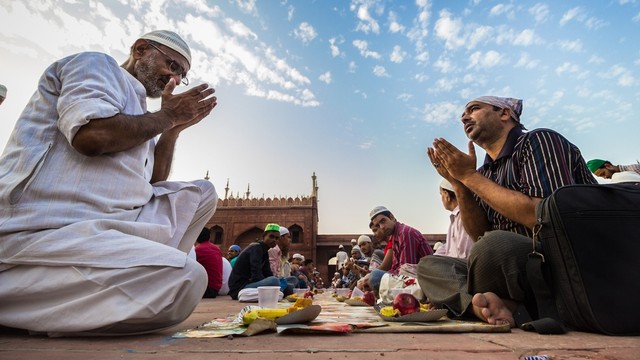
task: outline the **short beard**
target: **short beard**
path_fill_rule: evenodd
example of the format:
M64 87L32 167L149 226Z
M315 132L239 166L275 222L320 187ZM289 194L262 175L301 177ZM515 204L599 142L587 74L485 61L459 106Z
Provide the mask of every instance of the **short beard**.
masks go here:
M156 65L156 61L154 57L147 57L137 62L135 66L135 76L141 83L144 87L146 91L147 96L151 98L159 98L162 94L164 87L159 86L158 82L159 80L158 73L158 66Z

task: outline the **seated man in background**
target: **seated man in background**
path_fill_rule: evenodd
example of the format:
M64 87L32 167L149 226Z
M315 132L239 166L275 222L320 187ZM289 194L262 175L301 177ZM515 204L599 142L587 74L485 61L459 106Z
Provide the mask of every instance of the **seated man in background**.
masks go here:
M213 298L217 297L223 282L223 271L222 252L218 246L210 242L210 230L205 226L196 240L195 251L197 260L205 269L207 273L208 279L207 287L203 295L203 298Z
M234 244L229 247L229 248L227 252L227 258L229 262L232 267L234 266L236 261L237 261L237 258L241 251L241 247L238 245Z
M235 265L232 270L229 280L229 294L233 300L237 300L239 291L246 288L256 288L260 286L280 286L280 280L271 272L268 250L276 246L276 242L280 236L280 226L276 224L267 224L263 233L263 238L249 245L239 255Z
M469 236L464 228L461 217L457 199L451 183L447 180L443 179L440 185L439 190L443 206L448 210L451 211L450 220L451 221L447 232L445 244L440 246L434 253L434 255L447 256L467 259L470 253L474 243L473 239Z
M368 279L368 284L363 283L362 287L369 288L377 293L379 289L381 279L387 272L391 275L399 275L401 266L407 264L414 265L418 263L422 257L433 254L432 249L420 231L407 225L400 223L390 211L385 206L377 206L370 213L370 219L373 227L378 227L387 239L391 246L385 255L385 258L380 266L369 274ZM386 264L390 264L388 268Z
M292 276L291 265L288 260L289 258L289 249L291 241L290 232L286 227L280 226L280 237L276 243L276 246L268 250L271 270L274 275L280 279L282 285L284 280L288 285L283 290L284 296L292 294L294 289L297 285L296 277Z
M595 175L606 179L610 179L614 182L637 181L640 179L640 164L620 165L613 165L610 161L598 159L593 159L587 162L587 166L591 172Z

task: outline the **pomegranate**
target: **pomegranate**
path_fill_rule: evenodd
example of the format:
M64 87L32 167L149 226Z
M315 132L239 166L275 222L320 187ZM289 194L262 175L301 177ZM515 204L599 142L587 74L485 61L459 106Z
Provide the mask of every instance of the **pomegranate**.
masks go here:
M420 310L420 304L417 298L411 294L407 293L400 293L395 296L393 303L393 309L397 309L400 313L400 315L406 315L421 311Z

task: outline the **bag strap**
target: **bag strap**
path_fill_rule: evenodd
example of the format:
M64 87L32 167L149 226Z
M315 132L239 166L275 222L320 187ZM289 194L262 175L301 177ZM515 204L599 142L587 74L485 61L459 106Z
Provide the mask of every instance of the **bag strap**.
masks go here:
M555 302L555 298L547 282L544 277L543 271L544 255L540 253L536 250L536 245L538 238L538 234L542 226L539 222L534 227L534 232L532 241L533 245L533 250L528 256L526 267L528 281L534 293L538 309L538 313L539 319L522 324L521 328L527 331L534 331L540 334L563 334L568 332L560 320Z

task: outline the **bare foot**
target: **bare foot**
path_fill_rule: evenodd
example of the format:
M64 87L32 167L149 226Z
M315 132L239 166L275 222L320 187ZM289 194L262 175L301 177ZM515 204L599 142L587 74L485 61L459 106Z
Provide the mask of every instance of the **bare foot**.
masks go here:
M515 327L515 321L513 317L513 312L517 306L517 304L510 300L503 300L495 294L491 292L485 293L476 293L472 299L473 312L477 317L486 322L493 325L503 325L508 324L512 327Z

